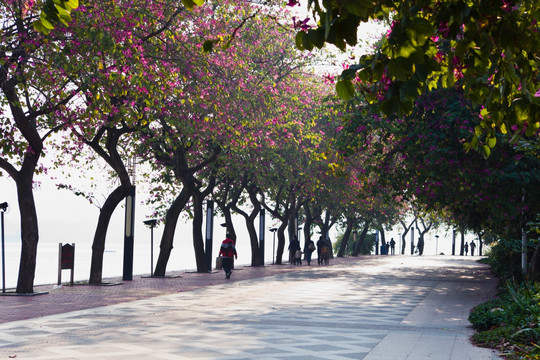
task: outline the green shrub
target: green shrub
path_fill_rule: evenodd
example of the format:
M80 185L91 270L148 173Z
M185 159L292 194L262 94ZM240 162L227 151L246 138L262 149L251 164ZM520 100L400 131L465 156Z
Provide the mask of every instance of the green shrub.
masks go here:
M504 340L507 339L514 333L513 329L506 327L500 327L476 333L472 337L473 342L478 345L481 346L493 348L497 348L506 341Z
M506 313L502 306L500 298L496 298L498 299L491 300L485 303L479 305L473 308L469 316L469 320L475 330L480 331L485 331L490 329L493 327L501 325L505 321L506 317Z
M523 273L521 267L521 246L520 241L514 240L506 240L502 239L491 246L488 257L486 261L491 267L491 269L504 283L508 281L523 281L524 279Z
M504 293L501 293L499 297L474 307L469 316L469 321L478 332L473 335L473 341L480 345L490 347L498 347L505 351L505 356L509 359L538 359L540 355L540 332L540 284L533 282L525 282L518 285L507 285Z

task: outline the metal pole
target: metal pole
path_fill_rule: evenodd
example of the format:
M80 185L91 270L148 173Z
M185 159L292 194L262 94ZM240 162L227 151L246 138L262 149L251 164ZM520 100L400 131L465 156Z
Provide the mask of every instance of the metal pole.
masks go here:
M123 280L132 280L133 274L133 262L134 240L134 226L135 204L135 186L131 186L130 192L126 198L125 225L124 248L123 276Z
M414 229L415 228L411 227L411 255L414 255Z
M4 237L4 211L0 210L1 218L1 228L2 248L2 293L6 293L5 286L5 262Z
M151 269L150 276L153 276L153 230L154 226L152 224L151 229Z
M155 219L150 219L152 220L147 220L143 221L144 224L150 227L151 231L151 246L150 250L151 258L151 268L150 275L152 278L154 274L153 271L153 230L157 223L157 220Z
M260 211L259 222L260 220L259 227L259 247L260 265L264 267L265 259L265 209L261 209Z
M456 234L456 230L454 230L456 229L452 230L452 255L455 255L455 248Z
M270 230L273 234L273 243L272 260L272 264L275 264L275 237L277 229L278 228L271 228Z
M273 259L272 263L275 264L275 232L273 232L273 251L272 256L273 254Z
M379 232L377 229L375 239L375 255L379 255Z
M206 244L205 248L206 262L207 271L211 273L212 267L212 257L213 259L212 253L213 245L212 247L213 237L213 218L214 202L211 200L207 200L207 205L206 228Z

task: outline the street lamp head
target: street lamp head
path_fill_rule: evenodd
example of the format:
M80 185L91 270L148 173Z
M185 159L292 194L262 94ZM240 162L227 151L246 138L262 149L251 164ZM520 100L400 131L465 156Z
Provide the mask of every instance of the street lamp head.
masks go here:
M268 229L270 230L268 231L275 232L279 229L275 228L271 228L272 229Z
M143 221L144 224L149 226L153 227L157 224L157 220L155 219L149 219L151 220L147 220Z
M5 212L7 210L8 204L7 202L2 202L4 203L0 203L0 210Z

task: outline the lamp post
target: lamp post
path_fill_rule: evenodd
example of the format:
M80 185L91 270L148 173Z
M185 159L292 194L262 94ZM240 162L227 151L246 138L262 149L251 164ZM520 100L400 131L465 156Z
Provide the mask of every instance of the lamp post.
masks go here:
M275 228L271 228L270 230L273 234L273 259L272 264L275 264L275 239L276 231L279 229Z
M439 235L435 235L436 239L436 255L437 255L439 254L438 249L438 245Z
M1 242L2 248L2 293L5 293L5 261L4 240L4 211L5 213L8 207L8 203L6 202L5 202L0 204L1 224L1 234L2 244Z
M456 229L452 230L452 255L455 255L455 248L456 234L456 230L454 230Z
M213 255L212 257L213 245L213 233L214 201L210 200L207 200L206 226L205 252L206 262L206 266L209 273L212 269L212 261Z
M135 208L135 196L136 190L135 186L131 186L129 193L126 197L125 219L124 240L124 251L123 274L123 280L132 280L133 274L134 240L134 228Z
M265 262L264 260L265 258L265 210L264 208L260 210L259 219L259 261L261 266L264 266Z
M156 219L153 219L149 220L143 221L143 223L151 228L151 247L150 251L151 257L151 269L150 276L153 277L153 230L157 223L157 221Z

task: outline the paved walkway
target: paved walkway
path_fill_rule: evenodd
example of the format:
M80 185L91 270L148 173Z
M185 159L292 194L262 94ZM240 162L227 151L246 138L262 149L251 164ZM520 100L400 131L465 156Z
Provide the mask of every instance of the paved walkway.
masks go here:
M471 258L447 257L374 256L370 257L338 259L330 266L295 267L287 265L258 268L245 267L234 272L232 281L224 279L223 273L199 274L183 273L181 278L159 279L136 278L119 286L78 286L55 289L49 286L49 294L30 297L0 296L0 321L9 316L8 321L0 325L0 360L9 358L41 360L50 359L196 359L267 360L286 359L387 360L458 359L490 360L498 358L492 350L474 347L468 339L472 333L467 318L470 308L494 295L496 283L488 268L475 262Z

